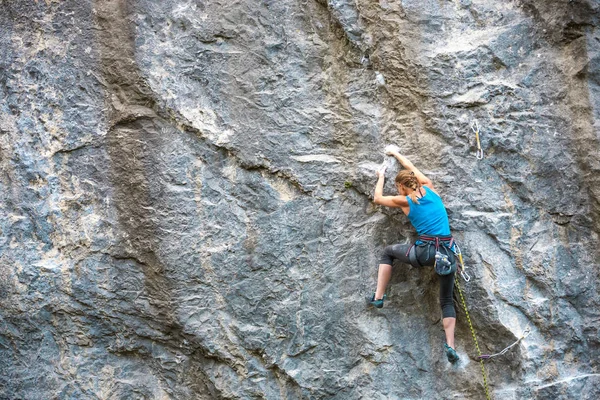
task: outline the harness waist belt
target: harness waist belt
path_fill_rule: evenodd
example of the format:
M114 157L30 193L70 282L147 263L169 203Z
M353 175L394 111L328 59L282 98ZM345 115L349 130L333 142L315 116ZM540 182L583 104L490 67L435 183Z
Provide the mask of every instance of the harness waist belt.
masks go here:
M415 246L422 244L426 244L430 246L435 245L436 252L438 251L440 243L454 253L453 246L454 248L454 240L452 236L432 236L422 235L418 236L417 240L411 245L405 255L410 259L412 266L419 266L421 265L416 256ZM428 253L427 260L430 258Z
M434 244L437 252L439 247L440 243L444 246L453 251L454 244L454 240L452 236L434 236L420 235L415 243L416 244L420 243L419 242L432 245Z
M417 237L417 239L423 241L427 241L427 242L431 241L436 242L434 241L446 242L450 242L454 239L453 238L452 236L432 236L422 235Z

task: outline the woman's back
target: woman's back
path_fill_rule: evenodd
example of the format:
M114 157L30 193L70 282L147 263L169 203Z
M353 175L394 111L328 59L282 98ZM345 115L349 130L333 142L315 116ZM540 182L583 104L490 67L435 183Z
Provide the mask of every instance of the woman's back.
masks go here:
M418 199L419 204L415 204L410 198L407 198L410 210L407 216L416 230L418 235L441 236L450 236L450 229L446 210L440 197L434 191L424 185L422 188L425 190L425 195Z

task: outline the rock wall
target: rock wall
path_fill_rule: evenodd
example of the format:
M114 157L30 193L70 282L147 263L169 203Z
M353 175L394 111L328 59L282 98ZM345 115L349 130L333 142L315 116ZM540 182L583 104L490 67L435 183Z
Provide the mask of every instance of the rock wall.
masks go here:
M394 143L435 182L446 203L455 237L461 244L473 281L462 284L483 353L493 353L516 341L528 326L533 333L503 356L487 364L490 391L494 399L595 399L600 397L599 347L600 119L600 6L594 1L525 0L499 2L487 0L237 0L100 0L96 1L0 0L0 197L0 399L484 399L483 380L464 313L458 312L457 349L463 361L455 368L445 361L435 273L396 264L385 309L367 310L362 297L374 289L378 256L385 244L411 241L415 233L401 212L372 205L371 197L385 144ZM477 161L472 122L479 121L484 158ZM390 180L400 167L394 161L387 173Z

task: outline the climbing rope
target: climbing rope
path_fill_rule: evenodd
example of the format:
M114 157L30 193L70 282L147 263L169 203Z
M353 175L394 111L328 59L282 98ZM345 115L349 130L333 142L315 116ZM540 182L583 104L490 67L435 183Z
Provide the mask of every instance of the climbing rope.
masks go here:
M471 128L475 134L476 138L476 143L477 147L476 158L479 160L483 159L484 154L482 149L481 147L479 133L479 125L477 120L474 120L471 124Z
M458 279L455 274L455 283L457 287L462 303L463 308L465 312L466 317L472 336L478 355L479 360L480 362L483 379L485 394L487 400L491 400L491 395L490 397L489 391L486 373L481 351L477 339L475 330L471 321L469 313L467 308L465 299ZM459 255L460 261L462 265L462 255Z
M530 327L528 326L517 340L513 343L505 348L501 351L500 352L489 355L481 355L476 358L480 359L489 359L498 356L503 355L511 348L516 345L522 340L526 338L531 332Z

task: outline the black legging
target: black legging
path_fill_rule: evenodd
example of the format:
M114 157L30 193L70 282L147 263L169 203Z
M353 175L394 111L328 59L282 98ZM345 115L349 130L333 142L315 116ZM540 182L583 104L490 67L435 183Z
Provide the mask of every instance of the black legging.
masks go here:
M453 301L453 290L455 273L443 276L439 276L440 288L439 295L443 318L451 317L455 318L456 314ZM408 244L394 244L386 247L380 260L380 264L384 264L393 265L393 260L396 259L403 263L410 264L416 267L420 266L411 264L410 260L407 254L412 245ZM421 266L433 266L435 261L436 246L424 244L422 245L415 245L416 257ZM453 253L448 250L450 262L455 262Z

